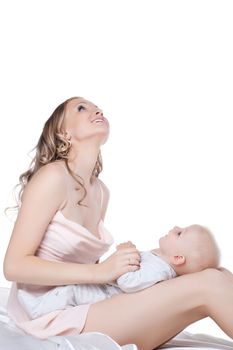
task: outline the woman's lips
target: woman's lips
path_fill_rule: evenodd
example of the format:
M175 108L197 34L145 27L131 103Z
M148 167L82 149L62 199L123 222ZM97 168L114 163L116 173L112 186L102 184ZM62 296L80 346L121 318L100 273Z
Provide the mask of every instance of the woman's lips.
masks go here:
M100 117L102 118L97 118L92 121L92 123L107 123L108 125L108 120L104 117Z

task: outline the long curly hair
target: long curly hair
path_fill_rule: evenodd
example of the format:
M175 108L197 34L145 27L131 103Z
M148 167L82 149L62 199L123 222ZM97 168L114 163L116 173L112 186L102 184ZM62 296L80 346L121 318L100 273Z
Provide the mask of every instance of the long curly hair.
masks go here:
M20 189L16 198L17 204L15 208L18 209L20 208L22 195L26 185L37 171L43 166L49 163L59 160L64 160L67 169L70 174L81 187L84 191L84 196L78 201L77 205L81 205L86 206L86 205L80 203L85 199L87 193L86 189L84 185L84 180L77 174L72 171L69 166L68 161L68 156L71 145L71 142L65 138L64 120L66 109L68 102L79 97L73 97L68 99L59 105L54 111L45 124L41 135L36 146L33 150L36 150L36 153L30 164L29 169L20 175L19 182L16 187L20 186ZM93 177L97 177L102 170L102 160L101 153L100 150L92 174L92 181ZM76 188L77 191L81 188Z

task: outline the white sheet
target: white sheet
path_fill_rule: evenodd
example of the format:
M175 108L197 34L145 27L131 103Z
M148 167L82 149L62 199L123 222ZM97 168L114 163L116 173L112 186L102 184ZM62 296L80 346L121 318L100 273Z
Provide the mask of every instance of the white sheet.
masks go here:
M27 350L89 350L137 350L136 346L132 344L129 344L122 347L106 335L96 332L82 334L75 337L73 336L67 336L51 337L46 340L42 340L26 334L22 331L14 326L6 313L6 306L9 290L8 288L0 288L0 349L9 350L16 350L20 349ZM189 350L233 350L233 341L229 341L211 336L200 334L192 334L188 332L181 332L180 334L159 348L164 349Z

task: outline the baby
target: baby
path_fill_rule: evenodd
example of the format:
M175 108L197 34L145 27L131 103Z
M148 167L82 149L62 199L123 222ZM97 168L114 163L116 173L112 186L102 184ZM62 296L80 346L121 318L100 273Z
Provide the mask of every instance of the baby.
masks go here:
M185 228L175 227L168 232L169 233L159 239L159 248L156 248L150 251L145 251L140 253L141 258L140 269L133 272L126 273L118 278L112 285L118 286L123 291L128 293L138 291L153 285L155 283L188 273L197 272L207 268L217 268L219 264L220 253L214 238L210 231L205 227L198 225L192 225ZM118 250L127 245L127 243L118 246Z
M159 239L159 247L149 251L140 252L141 261L139 270L126 273L113 282L108 284L87 284L60 286L53 288L41 296L32 296L22 289L18 290L18 299L24 306L29 316L33 319L41 316L51 311L72 307L83 304L91 304L114 296L118 294L135 292L151 286L161 281L169 279L183 274L200 271L206 268L217 268L219 264L219 251L216 243L210 231L204 227L199 225L192 225L185 228L175 227L164 236ZM118 245L117 249L122 249L123 247L132 246L131 242Z

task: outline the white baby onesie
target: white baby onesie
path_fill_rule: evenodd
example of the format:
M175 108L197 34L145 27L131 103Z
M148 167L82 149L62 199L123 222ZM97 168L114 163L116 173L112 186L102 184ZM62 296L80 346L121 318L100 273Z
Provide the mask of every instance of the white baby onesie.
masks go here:
M126 273L118 278L112 285L118 286L121 290L127 293L135 292L151 286L161 281L167 280L176 277L177 275L173 268L166 262L158 256L150 251L145 251L140 253L141 260L140 265L140 269L133 272Z
M176 274L170 265L150 251L145 251L140 253L141 258L140 269L136 271L124 274L112 283L104 284L79 284L54 287L46 293L40 296L33 295L22 289L18 289L18 299L23 305L29 316L33 319L53 311L65 309L79 305L90 304L103 300L124 292L129 293L135 292L151 286L158 282L176 277Z

